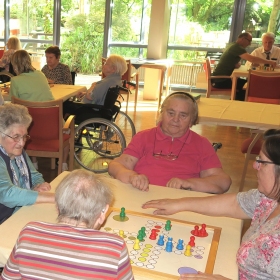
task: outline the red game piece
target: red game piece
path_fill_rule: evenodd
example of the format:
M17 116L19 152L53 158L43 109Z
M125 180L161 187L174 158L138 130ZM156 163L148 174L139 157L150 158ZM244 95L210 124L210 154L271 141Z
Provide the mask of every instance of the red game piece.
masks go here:
M197 225L193 228L195 229L191 231L191 235L192 234L195 236L199 236L199 228Z
M188 244L189 245L192 247L196 246L195 245L195 241L194 243L195 240L195 238L193 235L192 237L191 235L190 240Z
M156 229L152 229L151 232L149 239L154 240L157 238L157 230Z
M202 224L202 226L199 232L199 236L202 237L207 237L208 235L208 233L206 231L206 224Z

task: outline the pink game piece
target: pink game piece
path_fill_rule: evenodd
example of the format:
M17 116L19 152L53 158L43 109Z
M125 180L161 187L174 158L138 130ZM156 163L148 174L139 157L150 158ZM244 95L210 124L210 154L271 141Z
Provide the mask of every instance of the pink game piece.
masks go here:
M192 247L196 246L195 245L195 241L194 243L195 240L195 238L193 235L192 237L191 235L190 240L188 244L189 245Z
M192 234L195 236L199 236L199 228L197 225L193 228L195 229L191 231L191 235Z
M152 229L151 232L149 239L154 240L157 238L157 229Z
M199 236L202 237L207 237L208 235L208 233L206 231L206 224L202 224L201 228L199 232Z

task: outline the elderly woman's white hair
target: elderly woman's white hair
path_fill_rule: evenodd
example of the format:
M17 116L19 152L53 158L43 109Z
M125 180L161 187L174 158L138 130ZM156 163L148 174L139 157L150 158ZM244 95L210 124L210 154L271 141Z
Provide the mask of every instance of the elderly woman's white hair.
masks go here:
M127 65L126 61L122 56L113 54L107 58L107 60L110 59L110 61L115 68L116 69L116 73L118 73L122 76L127 70Z
M78 169L73 171L63 179L56 189L55 198L59 214L58 215L58 222L67 221L71 220L76 222L76 225L83 223L89 228L93 228L97 220L108 204L109 206L112 201L113 196L109 187L103 182L101 177L89 171L81 169Z
M32 118L28 111L28 109L24 106L16 104L9 103L3 104L5 105L0 106L0 131L6 133L12 125L17 124L22 125L28 128L32 120ZM3 134L2 137L6 137Z

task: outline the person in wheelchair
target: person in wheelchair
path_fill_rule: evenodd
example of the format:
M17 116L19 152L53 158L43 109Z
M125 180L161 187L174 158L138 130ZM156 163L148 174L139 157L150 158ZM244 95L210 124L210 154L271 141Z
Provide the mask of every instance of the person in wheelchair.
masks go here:
M161 111L157 127L140 132L134 136L122 155L109 163L108 171L110 175L119 180L143 191L149 191L149 184L202 192L215 193L225 193L229 188L231 183L231 179L223 170L217 155L210 142L205 138L190 130L191 126L196 124L198 119L198 107L196 101L190 94L183 92L175 92L167 97L164 101L161 107Z
M82 122L84 120L94 117L94 112L90 106L83 106L86 104L104 105L106 94L109 88L117 86L122 86L122 82L121 78L123 74L127 71L127 64L124 58L118 55L110 55L106 62L103 66L102 71L106 77L101 80L97 82L92 83L91 87L85 92L78 93L77 97L81 102L77 102L70 100L68 100L63 103L63 110L64 118L66 118L70 115L75 115L76 117L75 122L78 123Z

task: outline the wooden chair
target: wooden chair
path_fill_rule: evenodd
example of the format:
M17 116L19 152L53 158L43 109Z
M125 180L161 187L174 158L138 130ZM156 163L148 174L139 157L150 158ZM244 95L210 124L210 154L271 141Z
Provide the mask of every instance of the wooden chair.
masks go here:
M229 89L220 89L212 87L213 79L221 78L225 78L230 79L232 78L229 76L212 76L211 66L210 59L211 58L207 57L205 63L205 71L207 83L207 88L206 97L208 98L212 95L226 95L231 96L231 88Z
M123 73L122 80L124 80L128 83L130 83L135 77L135 96L134 107L134 111L136 111L138 95L139 83L139 77L138 72L136 72L132 73L132 69L131 71L132 65L130 60L126 60L128 69L124 74ZM131 93L128 91L121 91L121 96L125 95L127 96L126 101L126 113L128 112L129 94ZM106 58L102 58L102 66L105 64L107 59ZM103 79L105 76L102 71L102 73L100 75ZM129 88L129 84L127 84L128 89Z
M61 99L44 102L35 102L27 101L12 97L12 103L19 104L26 106L33 120L29 128L28 132L31 138L26 144L25 147L26 151L29 156L52 158L51 163L51 169L55 169L55 158L58 158L59 162L58 167L58 174L62 173L63 154L64 148L70 144L69 161L69 171L73 170L74 156L74 120L75 116L69 116L63 127L63 100ZM71 134L68 134L69 130Z
M280 72L269 72L249 70L249 75L248 79L246 92L245 101L250 102L264 103L275 104L280 104ZM242 142L241 152L245 155L245 160L241 178L240 186L239 191L243 191L249 160L254 159L259 153L263 142L262 137L263 133L260 131L253 131L253 135Z

